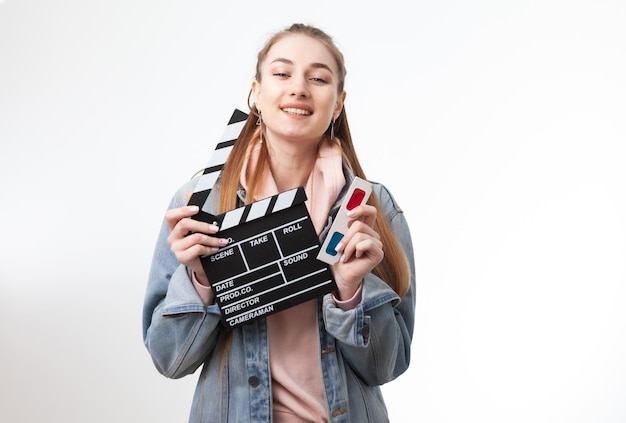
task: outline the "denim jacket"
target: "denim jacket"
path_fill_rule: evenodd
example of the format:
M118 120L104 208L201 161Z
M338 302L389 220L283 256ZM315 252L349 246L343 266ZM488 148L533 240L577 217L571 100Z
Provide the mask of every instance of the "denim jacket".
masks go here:
M191 282L187 268L178 262L167 243L169 230L164 220L157 242L150 271L143 311L143 334L144 342L158 371L168 378L179 378L193 373L201 367L189 418L190 423L249 423L272 422L272 397L268 350L268 332L265 318L227 330L220 322L220 310L216 304L204 305ZM389 421L380 386L396 378L408 368L414 323L415 291L415 274L412 241L404 215L389 192L382 184L373 183L373 191L378 197L384 214L403 247L409 261L411 273L411 289L402 299L383 281L371 273L363 279L361 302L353 309L344 311L336 305L330 293L318 299L319 354L329 421L333 423L381 423ZM196 184L194 178L179 189L169 204L169 209L186 205L186 194ZM323 240L353 177L346 170L346 186L330 212L328 224L320 236ZM219 187L219 180L207 200L216 203ZM228 336L229 348L221 348Z

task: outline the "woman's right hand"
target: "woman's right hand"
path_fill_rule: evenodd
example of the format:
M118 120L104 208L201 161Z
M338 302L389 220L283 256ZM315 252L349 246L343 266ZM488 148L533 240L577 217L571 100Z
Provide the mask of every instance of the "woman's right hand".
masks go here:
M208 280L201 263L200 256L202 256L215 253L219 248L225 246L228 242L226 239L213 236L219 229L218 225L208 223L190 218L199 212L198 206L183 206L183 207L171 209L166 212L165 217L168 226L170 230L170 234L167 240L170 247L179 262L192 270L198 282L204 285L209 285Z

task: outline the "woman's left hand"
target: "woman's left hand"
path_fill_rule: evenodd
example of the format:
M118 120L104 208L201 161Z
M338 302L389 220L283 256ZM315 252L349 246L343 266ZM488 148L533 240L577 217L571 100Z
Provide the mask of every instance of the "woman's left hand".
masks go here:
M378 209L369 205L361 205L351 210L348 214L349 219L348 230L336 249L341 255L340 260L333 265L333 271L338 288L337 294L340 300L348 300L355 294L366 275L372 271L382 260L384 256L383 247L379 234L373 228L374 223Z

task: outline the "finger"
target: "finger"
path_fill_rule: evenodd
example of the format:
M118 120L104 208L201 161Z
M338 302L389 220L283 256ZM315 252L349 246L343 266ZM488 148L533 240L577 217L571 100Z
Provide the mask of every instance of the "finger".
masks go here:
M173 250L177 259L180 263L189 267L194 267L194 263L199 262L200 257L210 254L214 253L217 249L214 250L213 248L204 246L199 244L196 244L191 247L187 249L181 250Z
M171 243L171 248L178 260L180 262L186 265L190 265L200 257L216 253L221 248L228 244L228 239L213 237L199 233L194 233L186 237L174 239L172 240L168 239Z
M370 259L382 258L383 254L382 243L378 240L370 238L359 242L355 243L354 257L358 259L366 256Z
M185 218L181 220L170 234L167 240L173 250L175 249L180 250L187 249L196 244L202 245L208 247L215 248L219 248L228 244L228 240L226 238L216 237L206 233L208 231L203 231L204 226L207 225L212 227L211 233L215 233L218 228L214 225L205 224L205 225L198 225L198 223L192 219Z
M369 205L365 204L357 207L347 212L347 216L352 220L348 223L350 227L351 222L357 220L361 221L365 223L369 226L373 226L376 219L377 211L376 207Z
M171 233L179 237L184 237L192 233L200 232L204 234L213 235L219 231L219 227L215 224L208 223L190 218L183 218L177 222L174 228Z
M193 216L199 212L199 206L182 206L184 207L170 209L166 211L165 215L165 219L167 223L170 230L171 231L174 227L181 219Z
M344 245L350 242L351 239L358 234L362 234L373 237L373 238L380 239L380 235L370 226L366 223L358 220L352 222L342 241Z
M354 256L356 258L360 258L370 253L370 249L374 256L379 255L378 251L382 252L383 245L380 239L364 233L357 233L346 243L340 261L345 262L349 260Z
M365 223L360 221L353 221L348 230L344 236L341 240L337 245L335 249L338 253L345 252L349 258L353 251L347 247L351 245L353 238L359 234L369 236L376 239L380 239L380 235L371 227Z
M183 249L188 249L195 245L200 245L211 248L216 249L220 248L228 244L228 240L225 238L220 238L204 234L200 232L194 232L184 237L175 240L176 244L176 248Z

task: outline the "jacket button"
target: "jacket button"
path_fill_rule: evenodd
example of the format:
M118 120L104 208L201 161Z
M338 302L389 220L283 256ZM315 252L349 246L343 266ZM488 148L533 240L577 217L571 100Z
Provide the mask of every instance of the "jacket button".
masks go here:
M258 377L256 376L251 376L250 378L249 376L248 382L252 387L256 387L259 385L260 381Z

